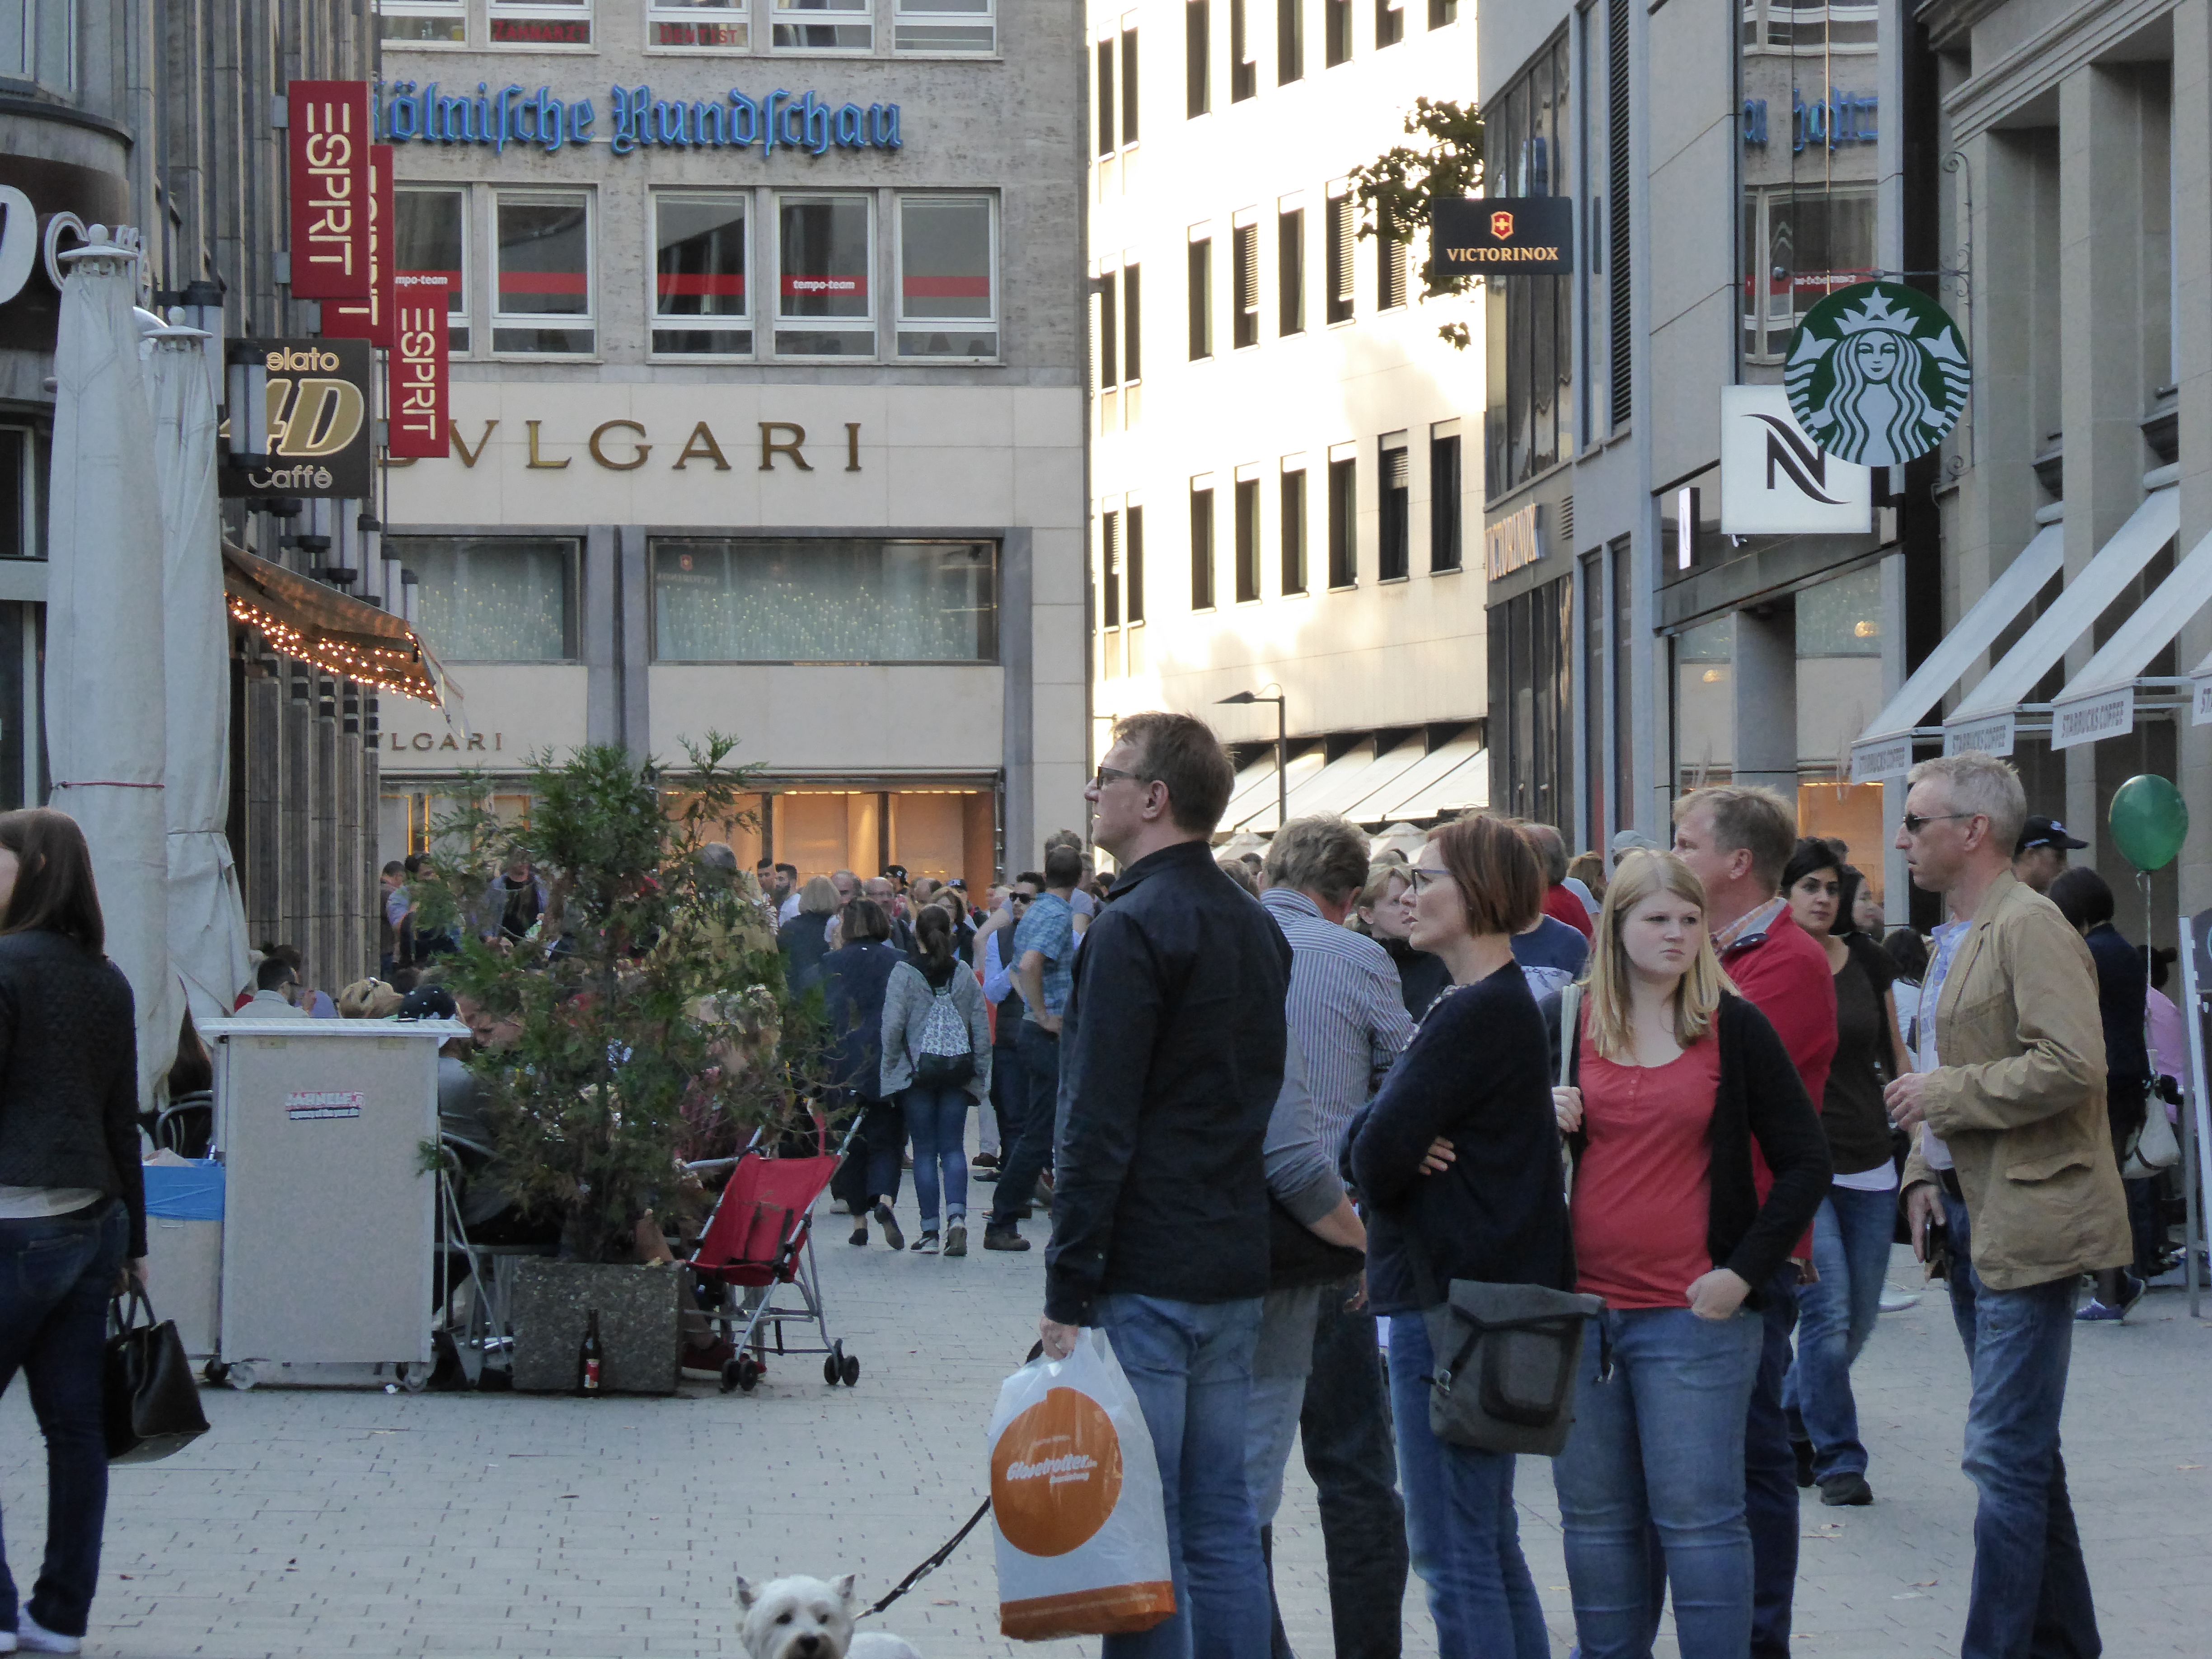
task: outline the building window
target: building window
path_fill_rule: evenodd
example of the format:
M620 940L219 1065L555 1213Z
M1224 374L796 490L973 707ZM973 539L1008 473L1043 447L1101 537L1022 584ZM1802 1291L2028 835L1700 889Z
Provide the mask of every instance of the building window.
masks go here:
M1194 118L1210 112L1210 0L1186 0L1186 91L1187 117Z
M1121 319L1121 375L1124 384L1141 380L1141 290L1140 267L1133 264L1122 267L1121 283L1122 298Z
M775 349L780 356L870 357L877 353L870 276L872 267L871 199L865 196L787 196L778 198L779 293Z
M999 339L995 319L995 257L993 198L983 196L905 195L899 198L899 251L900 278L898 352L902 357L987 359L997 356Z
M833 52L866 52L873 51L872 0L775 0L770 42L774 50Z
M1232 103L1255 98L1257 88L1257 64L1251 46L1247 21L1247 9L1251 0L1229 0L1231 58L1231 94Z
M575 585L579 544L572 538L487 537L388 537L384 544L386 558L397 558L417 580L418 629L432 650L447 661L545 662L572 659L577 653Z
M41 702L46 639L46 605L40 602L0 603L0 811L43 805L52 791Z
M1102 514L1101 580L1101 621L1103 627L1115 628L1121 624L1121 584L1120 514L1113 510Z
M449 351L459 356L470 350L465 195L462 190L401 187L395 189L395 271L400 274L443 276L446 280L449 314Z
M1378 234L1376 238L1377 280L1377 308L1384 311L1403 307L1407 301L1408 243L1400 238L1387 216L1378 216Z
M1486 456L1486 496L1492 500L1574 456L1571 278L1552 275L1488 278L1486 295L1487 399ZM1566 193L1571 176L1565 143L1571 125L1565 37L1563 31L1504 92L1493 96L1486 114L1486 187L1499 196L1534 197Z
M1126 619L1131 624L1141 623L1145 619L1144 597L1145 581L1144 512L1141 505L1131 505L1127 508L1125 523L1124 599Z
M1388 580L1406 578L1410 573L1410 453L1404 431L1383 435L1380 453L1378 580Z
M1279 544L1282 592L1286 595L1307 592L1306 474L1304 469L1285 470L1280 476Z
M1096 325L1097 387L1102 392L1117 386L1119 380L1119 342L1117 285L1112 274L1102 279L1097 290Z
M1211 241L1208 238L1192 240L1188 246L1188 357L1194 362L1212 356L1211 291Z
M1304 61L1303 22L1305 0L1277 0L1277 33L1278 86L1292 83L1303 78Z
M42 559L46 558L47 516L45 484L50 468L51 446L46 435L26 426L0 426L0 559Z
M1488 612L1489 741L1493 810L1545 823L1568 826L1574 823L1571 793L1571 578L1570 574L1492 606Z
M1097 89L1094 103L1097 120L1097 153L1102 157L1110 156L1115 152L1115 125L1117 106L1115 95L1115 52L1111 40L1099 40L1095 46Z
M655 538L651 544L656 658L662 661L877 663L989 661L996 659L995 543L830 538Z
M1235 227L1232 231L1232 349L1242 349L1257 345L1259 335L1258 225L1249 223Z
M1455 430L1446 435L1432 435L1430 448L1431 529L1431 572L1460 570L1462 565L1462 482L1460 438Z
M1279 335L1288 336L1302 333L1304 328L1304 309L1303 210L1293 210L1279 213Z
M1378 50L1397 44L1404 39L1406 21L1404 8L1407 0L1375 0L1376 45Z
M1323 0L1325 67L1334 67L1349 61L1352 54L1352 0Z
M657 353L704 356L742 356L753 351L747 289L747 192L655 192L654 197L656 254L653 349Z
M510 44L531 46L591 45L592 39L592 0L489 0L489 40L494 45Z
M1121 37L1121 142L1125 146L1137 143L1139 132L1139 106L1138 29L1124 28Z
M1352 319L1354 310L1353 248L1357 239L1354 200L1347 194L1328 198L1325 213L1325 260L1329 284L1325 307L1325 321L1331 325Z
M1778 363L1802 315L1836 289L1872 278L1876 267L1876 189L1870 179L1863 183L1831 185L1823 180L1747 190L1743 199L1744 295L1742 349L1749 360Z
M1428 28L1433 30L1455 23L1457 20L1458 0L1427 0Z
M1237 600L1241 603L1255 602L1261 598L1260 483L1257 478L1237 480L1234 488L1235 583Z
M896 0L893 40L895 51L901 52L971 55L994 53L996 50L994 0Z
M497 263L493 340L495 352L522 354L591 354L594 349L590 198L585 191L501 191L496 197Z
M1331 588L1350 587L1357 582L1357 519L1356 458L1330 460L1328 466L1328 581Z
M647 14L647 41L653 47L743 51L750 46L749 0L650 0Z
M1210 482L1202 485L1194 483L1191 490L1189 505L1191 605L1194 611L1211 610L1214 604L1213 538L1213 491Z
M465 11L464 0L382 0L379 7L379 35L382 40L411 45L422 44L463 43L465 40ZM0 75L22 72L9 68L5 26L0 26Z

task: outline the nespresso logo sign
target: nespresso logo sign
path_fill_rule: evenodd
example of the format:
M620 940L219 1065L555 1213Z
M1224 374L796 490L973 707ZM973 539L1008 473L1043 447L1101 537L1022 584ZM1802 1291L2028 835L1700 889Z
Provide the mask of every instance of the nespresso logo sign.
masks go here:
M602 422L580 438L546 433L543 419L524 421L525 442L515 450L525 457L524 470L562 471L580 458L605 471L629 471L647 468L657 448L665 457L672 447L674 459L656 465L675 472L699 468L718 471L733 470L732 452L741 462L751 460L753 434L726 427L729 447L705 420L694 422L679 447L653 440L645 422L623 416ZM804 424L786 421L757 421L757 471L815 471L809 448L828 465L836 465L836 442L813 440ZM465 432L459 421L449 423L452 453L465 468L474 469L483 459L501 422L496 418L484 420L474 434ZM860 422L843 423L843 472L861 472ZM413 461L391 460L387 466L412 465Z

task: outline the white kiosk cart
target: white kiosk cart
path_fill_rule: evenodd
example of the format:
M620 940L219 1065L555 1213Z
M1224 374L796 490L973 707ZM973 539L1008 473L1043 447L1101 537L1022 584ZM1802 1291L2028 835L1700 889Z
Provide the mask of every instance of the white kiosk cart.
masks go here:
M216 1150L224 1166L225 1205L217 1375L244 1389L258 1382L360 1386L387 1380L418 1389L427 1382L431 1362L436 1176L422 1150L437 1139L437 1053L441 1043L469 1030L452 1019L410 1022L243 1017L208 1021L199 1027L216 1063Z

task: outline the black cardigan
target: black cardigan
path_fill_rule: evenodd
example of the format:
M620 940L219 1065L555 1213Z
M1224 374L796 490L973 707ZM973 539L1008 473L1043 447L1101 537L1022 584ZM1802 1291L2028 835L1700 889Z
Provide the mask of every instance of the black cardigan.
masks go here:
M1710 1130L1710 1206L1706 1247L1714 1263L1735 1272L1753 1287L1749 1305L1761 1305L1765 1283L1786 1260L1809 1226L1832 1181L1832 1167L1825 1133L1796 1067L1766 1017L1750 1001L1725 991L1716 1019L1721 1070ZM1751 1147L1754 1139L1773 1176L1773 1184L1763 1206L1757 1196ZM1587 1137L1579 1130L1567 1139L1570 1155L1578 1164ZM1579 1042L1571 1060L1571 1079L1579 1083Z
M147 1250L139 1132L134 1000L130 985L118 967L60 934L37 930L0 935L0 1185L90 1189L124 1200L130 1214L130 1256L143 1257Z
M1407 1313L1443 1295L1452 1278L1572 1289L1573 1273L1559 1144L1551 1100L1550 1050L1543 1019L1516 963L1470 985L1446 991L1432 1006L1377 1097L1347 1127L1345 1143L1351 1175L1369 1210L1368 1291L1376 1312ZM1443 1172L1420 1174L1421 1158L1439 1134L1453 1139L1456 1160ZM1418 1289L1411 1256L1418 1251L1433 1282Z

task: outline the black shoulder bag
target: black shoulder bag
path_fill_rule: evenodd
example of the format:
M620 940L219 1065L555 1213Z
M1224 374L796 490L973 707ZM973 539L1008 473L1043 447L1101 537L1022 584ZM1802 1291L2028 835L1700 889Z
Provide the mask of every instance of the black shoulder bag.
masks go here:
M113 1330L105 1347L103 1426L109 1463L155 1462L181 1449L210 1428L198 1403L198 1385L173 1322L155 1322L144 1291L133 1286L128 1296L112 1298L110 1317Z

